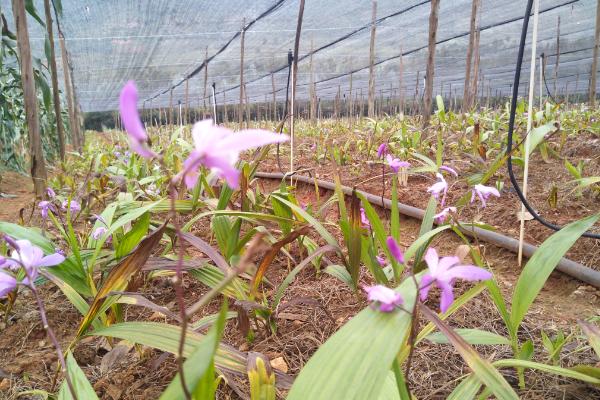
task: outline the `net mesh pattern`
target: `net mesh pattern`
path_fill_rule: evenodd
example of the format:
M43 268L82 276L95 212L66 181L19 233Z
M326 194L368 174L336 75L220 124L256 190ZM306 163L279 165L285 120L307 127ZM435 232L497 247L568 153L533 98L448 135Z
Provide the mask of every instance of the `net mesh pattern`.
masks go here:
M184 0L106 0L102 1L62 0L63 13L60 22L71 59L76 93L83 111L103 111L117 109L119 89L129 80L135 80L140 91L140 106L157 107L186 101L186 87L189 105L196 107L205 104L205 56L208 55L207 95L214 81L219 103L237 103L239 99L241 30L245 29L244 79L249 102L273 101L273 89L278 101L284 100L287 78L287 51L293 47L299 4L299 0L236 0L218 1ZM344 0L336 1L306 0L299 55L297 99L308 100L311 80L315 82L318 98L332 100L338 93L349 96L351 80L353 96L367 96L372 4L366 0ZM377 7L375 58L375 89L378 96L398 98L400 89L407 100L415 96L415 87L422 94L427 55L429 1L378 0ZM557 92L587 93L591 70L594 34L596 0L541 0L538 33L538 52L546 55L546 77L550 90L554 90L556 53L557 21L560 16L560 61L556 82ZM508 95L511 88L525 3L508 0L482 0L479 17L480 39L480 95ZM472 0L441 0L435 59L434 94L462 96L465 73ZM33 53L41 57L44 53L44 30L32 20L29 25ZM532 23L530 27L520 91L524 94L528 86ZM14 24L9 0L0 0L0 4L10 26ZM33 0L39 13L43 14L43 0ZM400 53L404 72L400 81ZM57 52L59 68L63 65Z

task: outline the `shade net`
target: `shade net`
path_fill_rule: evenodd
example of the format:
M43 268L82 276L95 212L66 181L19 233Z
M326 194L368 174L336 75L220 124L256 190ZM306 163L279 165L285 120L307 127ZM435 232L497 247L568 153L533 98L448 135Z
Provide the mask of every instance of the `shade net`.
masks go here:
M240 82L241 30L245 30L243 71L249 102L284 100L288 74L287 51L293 49L299 5L299 0L235 0L219 1L197 0L108 0L100 1L62 0L63 13L59 20L71 60L76 94L83 111L104 111L117 109L119 89L129 80L134 80L140 91L140 107L162 107L181 102L197 108L207 103L211 85L215 84L218 103L236 104L239 100ZM315 83L317 96L321 99L332 99L338 94L348 96L367 97L369 74L369 56L372 10L372 1L344 0L336 1L306 0L300 45L296 99L309 99L311 81ZM374 77L376 96L398 98L401 91L407 100L423 92L423 78L426 67L430 1L379 0L377 4ZM587 93L590 80L594 37L596 0L541 0L538 31L538 55L543 52L546 56L545 74L550 91L559 93ZM509 95L513 80L525 2L482 0L478 24L480 31L479 95ZM472 0L441 0L435 59L434 94L462 96L465 73ZM44 53L44 29L30 18L29 27L33 52L41 58ZM528 88L532 17L519 93L524 94ZM0 0L2 10L13 30L14 26L10 1ZM33 0L39 14L43 16L43 0ZM557 32L560 16L560 42L557 50ZM557 74L555 64L558 52L560 56ZM401 57L403 68L402 80L400 74ZM63 65L57 52L59 68Z

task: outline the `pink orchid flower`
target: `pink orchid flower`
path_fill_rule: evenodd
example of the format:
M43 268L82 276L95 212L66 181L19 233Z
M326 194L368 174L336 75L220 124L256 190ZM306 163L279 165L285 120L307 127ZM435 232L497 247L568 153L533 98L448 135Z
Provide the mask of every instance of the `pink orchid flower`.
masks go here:
M452 256L439 258L437 251L433 248L429 248L424 257L428 267L429 272L422 276L420 287L420 298L422 302L427 298L430 288L434 284L441 289L441 297L440 308L441 312L446 312L454 300L453 287L455 279L461 279L469 281L478 281L487 280L492 278L492 274L488 271L482 268L471 265L459 265L460 261L458 257Z
M386 239L386 243L391 255L400 263L403 264L405 263L404 255L402 251L396 241L392 236L390 236Z
M44 220L47 219L49 210L50 211L54 211L54 208L51 202L47 201L42 201L37 205L39 206L41 215Z
M431 193L435 198L439 200L440 195L442 195L441 204L443 205L445 201L446 194L448 189L448 185L444 178L440 173L436 173L436 178L437 176L438 181L427 189L427 192Z
M450 167L443 165L438 168L443 171L445 171L455 176L456 177L458 177L458 174L456 170Z
M482 207L486 207L486 202L490 196L500 197L500 194L496 188L482 185L477 183L472 190L471 202L472 204L475 200L476 195L480 200L482 204Z
M446 208L445 208L439 213L434 216L434 220L435 220L437 224L441 224L445 222L448 217L451 213L456 213L458 208L454 207L448 207Z
M31 285L38 274L38 269L41 267L48 267L57 265L61 263L65 260L65 257L59 253L55 253L47 256L44 256L42 249L34 245L28 240L15 240L16 246L12 246L13 250L11 251L10 258L7 258L3 266L15 270L22 266L25 269L29 278L31 278ZM22 283L29 284L29 280L27 277Z
M120 95L119 110L123 124L129 136L131 149L144 158L152 158L158 156L154 152L147 147L148 136L144 128L138 113L137 106L138 96L137 89L133 81L129 81L122 89Z
M0 271L0 298L7 296L7 295L15 289L17 284L17 280L11 275L7 273L3 272Z
M71 213L72 214L78 212L81 210L81 206L79 202L77 200L73 199L69 202L68 200L64 200L61 205L63 211L64 211L68 210L67 209L68 206Z
M394 290L382 285L375 285L373 286L364 286L363 288L367 294L367 299L372 302L378 305L379 311L384 312L392 312L397 307L402 305L403 300L400 294L394 291Z
M387 143L383 142L385 143L380 144L377 151L377 158L383 158L387 153L388 148L387 147Z
M394 158L392 155L388 154L386 158L387 163L394 172L398 172L400 168L404 167L406 168L410 167L410 163L406 161L402 161L398 158Z
M361 207L360 209L360 213L361 223L364 229L369 229L371 228L370 222L366 215L364 208Z
M376 259L378 263L381 267L385 267L387 264L387 262L386 258L382 255L378 255L377 254Z
M198 168L202 165L212 170L225 180L230 187L235 189L238 187L239 173L235 166L242 151L275 143L281 143L288 140L288 136L274 133L266 130L254 129L242 130L236 133L226 128L216 125L210 120L203 120L194 125L192 132L195 148L184 162L183 169L175 178L184 180L188 188L192 188L196 185L198 174Z

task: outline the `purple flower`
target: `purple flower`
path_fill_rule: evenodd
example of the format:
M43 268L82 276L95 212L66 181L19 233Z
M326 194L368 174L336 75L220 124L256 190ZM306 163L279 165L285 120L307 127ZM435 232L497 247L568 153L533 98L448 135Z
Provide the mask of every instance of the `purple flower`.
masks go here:
M404 264L405 262L404 256L403 253L395 240L392 236L389 236L386 241L387 246L390 253L399 263Z
M141 121L137 108L138 94L134 81L129 81L123 88L120 95L119 111L125 128L129 136L131 149L143 157L150 158L157 156L153 151L149 149L146 145L148 137Z
M403 300L400 294L394 291L394 290L382 285L375 285L373 286L364 286L363 288L367 294L367 299L372 302L377 303L381 312L391 312L398 306L402 306Z
M458 177L458 173L453 168L446 166L443 165L438 169L448 172L456 177Z
M429 192L437 199L439 199L440 194L443 194L441 202L442 206L444 203L445 199L448 188L448 184L440 173L436 173L436 178L437 176L438 181L427 189L427 192Z
M47 187L46 191L48 196L50 199L54 199L56 195L53 189L49 187Z
M382 255L377 255L376 258L377 261L380 266L383 267L387 265L387 261L385 257Z
M64 256L58 253L56 253L46 256L45 257L42 249L34 245L28 240L16 240L17 247L13 246L10 257L6 261L4 265L14 270L23 267L26 271L29 278L31 278L31 284L35 278L36 278L40 267L48 267L60 264L65 260ZM29 279L22 282L29 284Z
M17 282L15 278L11 275L0 271L0 298L4 297L6 296L16 288Z
M482 203L482 207L486 207L486 202L490 196L500 197L500 194L496 188L482 185L477 183L472 190L471 203L475 202L475 195L479 198Z
M388 146L387 148L387 143L383 142L378 148L377 153L377 158L382 158L387 154Z
M213 125L212 120L203 120L195 124L192 131L192 135L195 143L195 148L184 162L184 168L175 178L183 178L188 188L192 188L196 185L198 174L198 168L202 165L216 172L220 177L224 178L231 188L238 188L239 172L234 165L238 161L240 152L253 148L275 143L281 143L288 140L288 136L278 134L264 130L254 129L242 130L236 133L224 127Z
M446 208L445 208L439 213L434 216L434 218L437 224L441 224L445 222L450 213L456 213L458 208L454 207L448 207Z
M37 205L39 206L41 215L44 220L47 219L49 210L52 211L54 210L54 207L51 202L47 201L42 201Z
M107 231L108 230L104 227L98 227L92 232L92 236L94 240L99 240Z
M79 202L74 199L70 200L70 204L68 200L64 200L62 203L62 210L65 211L67 210L67 206L69 207L71 214L78 212L81 210L81 206Z
M117 151L116 151L113 153L115 157L119 158L121 155L121 153Z
M392 155L388 154L386 158L387 163L394 172L398 172L400 168L405 167L410 167L410 163L406 162L407 161L402 161L397 158L393 158Z
M369 229L371 228L370 222L366 215L364 208L361 207L360 209L360 213L361 223L364 229Z
M420 286L420 297L422 302L427 298L430 288L434 284L441 289L441 297L440 308L441 312L446 312L454 301L453 284L456 279L463 279L469 281L478 281L492 279L492 274L488 271L482 268L471 265L459 265L460 261L458 257L452 256L439 258L437 251L433 248L429 248L426 253L424 258L428 266L429 272L423 276Z

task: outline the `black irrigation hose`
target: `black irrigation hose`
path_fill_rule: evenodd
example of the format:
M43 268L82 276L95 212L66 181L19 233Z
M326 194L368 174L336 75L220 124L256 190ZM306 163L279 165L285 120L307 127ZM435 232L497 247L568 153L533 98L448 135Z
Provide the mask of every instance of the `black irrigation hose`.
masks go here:
M551 93L547 83L546 77L546 73L544 65L544 61L545 57L544 53L541 53L540 58L541 56L540 64L540 68L542 68L542 76L543 80L547 93L548 97L549 96L553 103L558 104L557 100L555 99Z
M560 230L562 227L551 223L542 218L533 208L528 202L523 193L518 183L513 170L512 158L513 136L518 95L519 85L526 39L527 38L528 24L532 8L533 0L528 0L525 15L523 19L523 26L521 34L520 42L513 85L513 90L509 120L507 143L506 153L508 156L507 163L507 167L511 183L521 202L534 219L546 227L556 231ZM600 235L587 231L582 236L595 239L600 239Z

